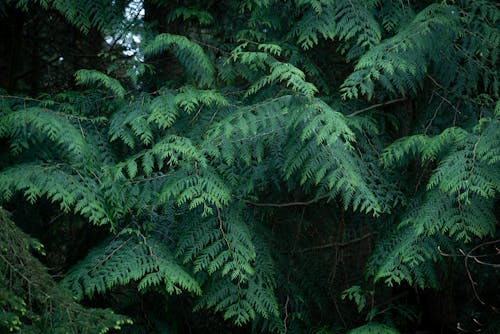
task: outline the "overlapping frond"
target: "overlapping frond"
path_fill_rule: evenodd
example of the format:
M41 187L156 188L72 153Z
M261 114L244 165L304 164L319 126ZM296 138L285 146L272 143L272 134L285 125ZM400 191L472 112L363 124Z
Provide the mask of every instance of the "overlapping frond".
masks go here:
M86 258L72 270L68 272L60 284L71 291L78 300L86 296L91 297L96 293L103 293L115 287L123 286L130 283L136 283L139 291L159 286L165 289L170 294L177 294L185 291L197 294L202 294L199 284L186 270L181 267L163 242L154 238L142 239L137 236L124 236L111 240L107 240L89 252Z
M390 308L382 302L394 288L438 288L443 282L439 265L451 272L458 261L441 261L443 256L498 235L498 196L500 189L500 103L498 99L498 6L491 1L420 2L339 0L258 1L180 4L161 1L10 1L0 5L0 15L11 15L5 9L59 15L81 31L102 34L102 65L89 60L77 66L65 58L45 65L63 72L85 67L74 74L79 91L45 93L30 97L0 90L0 201L22 218L25 201L51 218L51 228L67 215L95 225L98 246L85 245L78 259L66 257L57 272L63 276L61 283L79 301L92 303L101 298L143 322L136 325L143 332L189 326L194 318L231 332L235 325L262 332L345 332L364 323L354 309L338 301L340 291L349 291L368 324L354 329L350 333L397 333ZM27 250L31 244L9 220L7 233L0 233L0 283L10 287L0 291L0 326L20 331L39 324L39 318L24 314L26 290L37 288L33 312L49 304L40 293L56 294L60 292ZM75 332L97 332L123 323L124 319L107 311L90 310L64 296L61 306L68 307ZM47 313L45 327L63 332L60 309ZM28 282L21 274L28 270L27 263L49 288ZM29 72L7 79L23 91ZM154 313L136 303L139 295L142 303L154 298ZM107 299L107 295L122 296L126 302ZM165 320L165 312L183 317ZM5 251L19 252L20 261ZM7 274L21 280L17 285ZM403 314L394 319L412 318Z
M432 4L417 14L414 19L394 36L385 40L362 55L356 65L353 73L349 75L342 85L341 90L343 98L347 99L360 97L364 95L370 100L375 92L376 83L392 95L403 95L416 94L418 89L421 85L431 61L437 61L442 58L441 50L450 50L457 35L458 23L458 13L455 7L437 4Z
M184 36L168 34L164 33L156 36L144 49L144 55L148 57L157 56L167 51L171 51L183 65L189 76L191 76L202 86L209 86L213 84L215 72L212 63L207 56L203 49L196 43Z

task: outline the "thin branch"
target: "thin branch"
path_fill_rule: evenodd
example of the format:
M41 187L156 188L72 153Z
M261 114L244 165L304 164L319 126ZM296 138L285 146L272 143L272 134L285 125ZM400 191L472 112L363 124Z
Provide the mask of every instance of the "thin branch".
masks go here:
M229 251L230 249L231 251L231 246L229 241L226 236L225 232L223 228L223 223L221 215L221 211L220 211L219 207L216 206L217 215L219 223L219 228L226 243Z
M146 182L159 179L173 175L173 173L165 173L167 174L163 174L152 177L142 179L138 179L127 182L127 185L135 184L139 183Z
M438 87L444 90L446 90L446 88L439 83L430 75L427 75L428 78Z
M476 262L480 264L490 266L495 268L500 266L500 264L490 263L485 262L477 259L480 257L482 257L485 255L472 255L476 250L484 246L494 245L495 244L500 243L500 239L495 239L497 240L493 240L486 242L482 243L472 248L469 252L465 253L462 249L458 249L461 255L456 256L464 256L464 264L467 276L472 288L475 298L483 305L487 305L487 303L483 301L478 292L476 287L477 283L473 278L469 266L469 259L473 259ZM445 252L438 246L438 250L442 256L449 257L456 257L455 255L449 254ZM496 308L490 304L489 306L496 312ZM493 255L499 255L497 253Z
M333 298L334 305L337 313L344 327L344 328L348 328L347 325L347 324L344 319L341 312L340 313L340 309L338 305L337 300L336 298Z
M131 240L132 236L131 236L111 252L101 261L100 261L93 266L91 270L91 271L95 269L99 266L103 264L108 260L118 251L126 244Z
M500 268L500 263L491 263L480 260L479 260L477 256L473 256L475 257L472 257L474 261L478 263L479 264L492 267L495 268Z
M439 104L437 108L436 108L432 118L431 119L428 124L425 128L424 131L424 135L426 135L428 130L429 130L432 125L433 122L437 116L439 110L443 104L444 102L444 100L442 99Z
M245 200L237 196L233 196L239 200L243 200L244 203L254 206L261 207L280 207L301 206L305 206L316 203L317 202L330 196L330 194L325 194L317 198L307 201L290 202L286 203L266 203L254 202L249 200Z
M194 38L190 37L190 40L200 45L202 45L215 50L219 52L223 53L227 55L231 55L231 52L229 52L218 47L214 45L198 40Z
M399 102L405 101L407 98L405 97L401 97L403 98L400 98L377 104L371 106L355 111L350 114L347 115L347 117L352 117L367 111L380 107L392 104Z
M0 98L11 99L18 99L26 101L33 101L43 103L47 102L48 101L29 97L28 97L12 95L0 95ZM50 102L56 104L61 104L61 103L53 101Z
M330 243L318 246L303 249L297 252L301 253L316 250L325 249L335 247L345 247L355 243L360 242L373 236L377 234L376 232L372 232L366 234L361 237L357 238L344 242L338 242Z
M283 320L283 324L284 332L286 334L287 332L287 327L288 313L288 309L289 299L290 301L289 295L287 295L286 300L284 307L285 316Z
M487 305L486 304L481 298L476 288L477 283L473 280L471 272L470 272L468 260L472 257L473 259L472 253L476 250L483 246L492 245L500 242L500 239L495 239L497 240L494 240L482 243L474 247L466 254L464 254L464 262L465 268L475 296L478 301L483 305Z

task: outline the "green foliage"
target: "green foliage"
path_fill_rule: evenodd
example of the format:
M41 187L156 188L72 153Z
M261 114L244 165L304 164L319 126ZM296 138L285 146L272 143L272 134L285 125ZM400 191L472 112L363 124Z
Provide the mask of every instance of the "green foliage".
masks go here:
M118 97L124 98L125 94L125 90L122 86L119 81L115 79L110 77L105 74L95 70L80 70L75 73L75 76L77 83L82 84L89 85L98 83L108 89L112 92Z
M192 8L182 7L178 7L168 14L167 19L169 21L173 21L176 19L181 19L185 21L192 19L196 19L201 25L209 25L214 22L214 18L210 12L205 10Z
M404 280L411 285L422 287L438 287L438 282L432 262L439 259L437 250L439 245L435 238L429 237L423 237L416 234L411 227L404 228L384 231L386 234L378 244L369 261L366 270L367 275L373 277L373 281L376 282L383 279L385 284L389 286L400 285Z
M45 268L32 252L43 253L43 246L37 241L29 237L18 228L9 218L5 210L0 207L0 220L2 227L2 232L0 236L0 281L2 288L0 294L0 308L2 312L0 316L0 329L7 332L40 333L46 332L55 333L65 333L69 331L81 333L104 333L112 329L120 329L122 325L132 323L126 317L115 314L110 309L97 309L87 308L75 302L70 294L60 287L47 272Z
M347 289L342 292L342 299L348 299L356 304L358 312L360 312L365 308L366 304L366 297L361 287L357 285L356 285Z
M147 45L144 50L144 55L147 57L157 56L167 51L172 51L182 65L183 64L188 75L197 81L201 86L211 86L214 79L214 69L211 62L201 47L184 36L168 34L159 34L151 41Z
M192 220L192 224L187 222L180 228L180 240L177 250L177 256L181 257L184 263L192 263L194 272L204 272L215 278L206 288L195 309L210 308L223 312L224 319L229 320L240 326L254 319L258 315L266 318L278 316L278 306L274 291L275 285L273 262L266 245L255 233L253 226L248 226L248 219L252 219L248 213L233 210L226 213L217 211L217 217L212 217L204 221Z
M353 329L348 332L350 334L380 334L384 333L391 334L398 334L399 332L393 328L389 326L383 324L375 323L369 323L365 325L354 329Z
M305 81L305 74L299 69L289 63L282 63L275 59L273 55L279 56L281 52L279 45L265 44L258 44L257 49L263 51L256 52L242 51L238 48L234 50L231 56L232 61L241 63L247 65L251 68L258 68L265 64L269 66L270 74L259 79L246 91L246 97L256 93L266 86L273 84L284 82L286 83L286 87L290 87L292 91L299 93L311 98L317 92L317 88L313 85ZM242 49L246 44L240 46Z
M432 4L417 14L411 22L392 37L385 40L361 56L355 67L355 71L347 77L341 88L343 98L356 98L365 94L369 100L373 97L375 90L375 83L379 83L386 91L393 95L406 95L410 93L416 94L431 61L437 61L443 56L441 50L451 50L456 34L456 27L458 19L457 9L451 6L438 4Z
M486 290L497 291L495 276L483 269L495 266L487 247L498 241L498 206L500 186L500 105L498 93L498 7L492 1L418 2L340 0L252 1L215 3L144 1L9 1L0 7L3 16L54 15L98 40L100 57L58 62L57 70L75 79L76 88L86 91L67 91L73 84L50 91L22 74L0 93L0 201L15 215L17 226L1 210L0 285L0 329L27 332L100 332L129 321L107 310L89 308L82 305L105 306L134 318L134 332L194 332L213 328L213 332L233 332L236 327L255 332L298 333L308 332L396 333L420 326L412 299L424 300L429 290L447 286L468 303L458 308L475 311L484 318L490 317L494 302L480 300ZM56 262L57 284L30 251L41 246L19 230L20 226L52 247L44 263ZM70 251L80 238L77 228L62 234L59 222L73 216L95 239ZM52 51L21 58L24 68L38 60L52 70ZM495 330L496 322L485 320L482 329ZM470 280L471 288L449 282ZM394 296L397 289L405 291L411 298ZM76 41L72 52L82 53ZM446 304L458 306L450 296Z
M0 176L0 183L3 188L3 199L10 199L13 193L22 191L27 200L34 203L42 196L47 198L53 202L59 203L62 211L66 212L73 211L87 217L91 222L99 225L112 223L112 220L103 203L103 199L96 191L99 187L94 180L88 178L84 184L76 171L66 165L45 165L32 163L22 164L3 170Z
M64 17L68 21L83 32L87 33L94 28L100 31L105 31L114 28L120 24L122 20L121 15L127 2L110 2L106 0L101 0L90 2L84 2L76 0L38 0L34 1L22 0L6 0L7 4L12 3L17 7L27 11L32 3L36 3L47 9L53 9L61 13Z
M103 293L117 286L124 285L134 282L138 283L137 287L140 291L161 285L169 293L179 293L183 290L197 294L202 293L198 284L182 267L177 264L167 248L160 240L141 238L137 236L131 236L127 238L123 237L104 241L102 245L94 247L87 257L65 276L60 284L70 290L78 301L85 296L91 297L96 293Z
M306 10L306 14L296 24L291 34L297 35L297 41L303 49L308 49L319 43L318 35L329 40L337 39L342 42L340 49L342 53L348 53L346 58L350 59L357 58L364 51L378 44L381 39L381 33L379 25L374 16L373 8L376 1L298 1Z

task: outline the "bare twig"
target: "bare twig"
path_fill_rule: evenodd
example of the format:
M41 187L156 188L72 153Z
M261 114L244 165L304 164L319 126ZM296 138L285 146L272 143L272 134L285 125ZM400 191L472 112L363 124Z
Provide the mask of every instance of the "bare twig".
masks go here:
M254 206L263 207L280 207L301 206L305 206L316 203L317 202L330 196L330 194L325 194L317 198L307 201L302 201L283 203L266 203L254 202L249 200L245 200L237 196L233 196L236 198L240 200L242 200L247 204Z
M481 247L498 243L500 242L500 239L495 239L497 240L494 240L482 243L474 247L466 254L465 253L464 262L465 268L475 296L476 298L481 304L486 305L486 303L482 300L477 291L476 286L477 283L473 280L472 275L469 268L469 264L468 262L469 258L473 258L472 253Z
M219 52L223 53L227 55L231 55L231 52L229 52L218 47L212 44L207 43L196 39L192 37L190 37L191 40L196 43L200 45L202 45L215 50Z
M11 99L17 99L27 101L31 101L43 103L43 102L47 102L47 101L39 99L28 97L12 95L0 95L0 98ZM51 101L52 103L57 104L61 104L61 103L53 101Z
M230 249L231 251L231 246L228 239L227 238L225 232L223 228L223 223L220 210L219 207L216 206L217 215L219 223L219 228L226 243L229 251Z
M284 333L286 334L287 332L287 325L288 313L289 295L287 295L286 300L284 307L285 316L283 321Z
M350 114L347 115L347 117L352 117L364 112L380 107L392 104L399 102L405 101L407 98L405 97L401 97L403 98L400 98L377 104L371 106L355 111Z
M462 249L458 249L461 255L454 255L446 253L438 246L438 250L442 256L449 257L464 256L464 263L468 279L470 281L473 292L475 297L482 305L486 305L486 302L483 301L478 292L476 288L477 282L473 280L472 274L469 267L469 260L471 259L480 264L490 266L494 268L500 267L500 264L486 262L478 259L482 257L486 255L472 255L475 251L484 246L492 245L500 243L500 239L498 239L484 242L474 247L466 253ZM494 310L496 310L496 307L489 305ZM500 252L496 253L490 255L499 255Z
M113 256L113 255L130 241L132 237L130 237L126 240L116 248L101 261L100 261L92 267L91 271L95 269L99 266L103 264Z
M357 243L377 234L376 232L372 232L366 234L361 237L357 238L344 242L335 242L313 247L303 249L297 252L301 253L310 251L323 249L335 247L345 247L354 243Z

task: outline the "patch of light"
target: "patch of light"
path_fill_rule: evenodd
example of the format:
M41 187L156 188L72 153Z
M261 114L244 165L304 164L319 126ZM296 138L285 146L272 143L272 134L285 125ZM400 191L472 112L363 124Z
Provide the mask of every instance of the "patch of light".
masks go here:
M111 46L116 45L120 45L125 49L121 52L126 56L134 56L136 60L141 61L144 59L139 52L139 45L142 39L142 36L127 30L134 30L132 28L136 23L144 18L145 12L143 4L144 0L132 0L125 9L124 14L124 19L122 30L113 35L106 36L105 39L106 43Z
M131 56L135 55L136 52L132 50L124 50L122 53L127 56Z
M131 21L135 20L136 19L140 20L144 17L145 13L145 11L143 7L143 0L132 0L129 4L125 10L125 12L124 16L126 20Z

